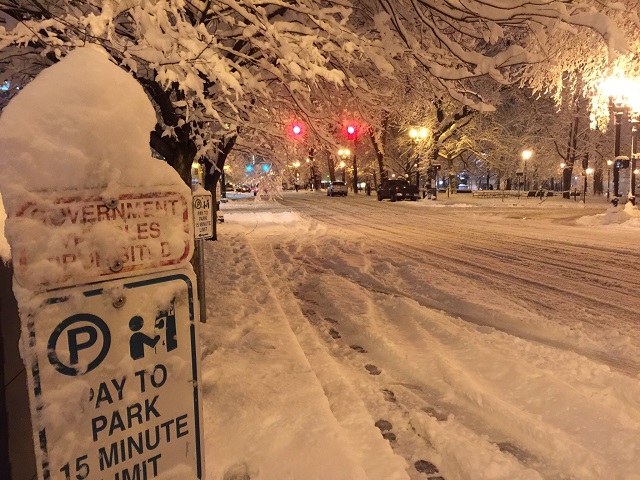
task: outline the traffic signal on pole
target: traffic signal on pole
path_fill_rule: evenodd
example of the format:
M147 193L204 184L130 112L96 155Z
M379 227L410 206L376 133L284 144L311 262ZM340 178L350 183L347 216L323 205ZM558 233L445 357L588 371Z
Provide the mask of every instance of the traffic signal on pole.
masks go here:
M246 171L248 172L252 172L254 167L252 166L254 165L247 165L246 167Z
M287 130L288 134L292 139L297 140L301 140L305 135L305 127L303 123L299 121L295 121L290 123Z

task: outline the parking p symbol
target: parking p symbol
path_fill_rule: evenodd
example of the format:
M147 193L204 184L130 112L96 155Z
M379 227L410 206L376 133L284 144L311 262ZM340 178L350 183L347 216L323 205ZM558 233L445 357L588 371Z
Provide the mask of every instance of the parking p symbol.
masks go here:
M100 318L91 314L76 314L66 319L57 326L49 338L48 345L48 360L58 372L70 376L75 376L85 374L96 368L105 358L110 348L111 336L107 324Z
M79 361L79 350L90 348L92 346L96 343L98 336L96 329L90 326L84 326L67 330L70 365L77 365ZM81 343L78 342L80 335L88 335L88 339L87 339Z

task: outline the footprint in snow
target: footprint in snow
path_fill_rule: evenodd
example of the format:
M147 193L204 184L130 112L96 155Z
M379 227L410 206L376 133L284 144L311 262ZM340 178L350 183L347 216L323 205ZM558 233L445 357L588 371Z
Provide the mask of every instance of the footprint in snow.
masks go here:
M350 348L360 353L367 353L367 350L366 350L362 347L358 345L350 345Z
M331 338L337 339L341 338L341 336L338 331L332 328L329 330L329 334L333 337Z
M414 463L414 466L418 472L428 474L433 474L439 472L438 468L433 464L425 460L419 460ZM443 478L441 477L430 477L434 480L437 478Z
M380 375L381 371L377 366L371 364L367 364L366 366L365 364L365 369L372 375Z
M448 415L439 411L432 407L423 407L422 410L429 415L439 421L445 421L448 419Z
M391 430L393 425L389 421L381 419L383 420L378 420L374 425L381 431L383 438L391 442L396 442L396 436Z
M388 402L395 403L398 401L397 400L393 391L385 389L382 390L385 400Z
M375 424L376 427L381 430L381 432L389 431L392 429L392 425L389 421L382 419L378 420Z
M333 324L337 324L340 323L336 320L330 317L326 317L325 320L326 321Z
M392 432L384 432L382 435L384 439L385 439L391 442L395 442L396 440L396 435Z

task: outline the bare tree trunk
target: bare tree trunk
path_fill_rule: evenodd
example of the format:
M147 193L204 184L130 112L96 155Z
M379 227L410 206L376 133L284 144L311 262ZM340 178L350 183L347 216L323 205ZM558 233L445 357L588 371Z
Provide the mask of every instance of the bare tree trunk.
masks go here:
M327 149L327 162L329 173L331 183L336 181L335 170L335 163L332 156L331 152Z
M386 144L386 139L389 122L389 114L386 110L383 114L382 124L381 143L376 140L375 133L371 128L369 131L369 136L375 153L378 166L378 170L380 175L380 180L382 183L387 176L384 164L384 152Z

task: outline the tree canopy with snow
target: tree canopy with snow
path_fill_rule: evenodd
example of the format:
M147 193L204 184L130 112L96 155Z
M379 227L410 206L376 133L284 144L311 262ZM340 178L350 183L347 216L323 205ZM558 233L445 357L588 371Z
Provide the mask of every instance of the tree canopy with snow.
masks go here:
M424 94L434 100L450 97L473 109L491 110L493 101L470 80L482 76L507 85L520 79L534 82L553 71L541 67L560 57L554 41L585 37L604 48L596 53L626 49L626 41L613 19L625 5L617 2L612 14L598 2L580 2L511 0L498 6L492 1L471 0L463 4L430 0L323 1L314 0L243 2L232 0L187 2L172 0L130 2L93 0L88 2L59 1L1 0L0 5L0 81L22 86L77 46L97 42L109 52L113 61L133 75L144 87L156 107L158 123L151 135L151 147L188 180L193 159L206 158L220 170L232 148L244 143L247 149L262 147L272 150L274 142L287 142L285 127L290 118L300 118L311 126L309 144L330 143L331 130L315 126L333 122L342 110L325 111L335 101L365 119L375 130L381 123L381 112L395 104L390 92L411 87L413 77L430 87Z

